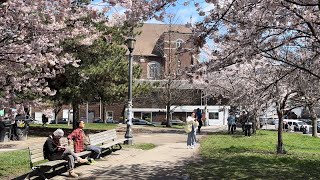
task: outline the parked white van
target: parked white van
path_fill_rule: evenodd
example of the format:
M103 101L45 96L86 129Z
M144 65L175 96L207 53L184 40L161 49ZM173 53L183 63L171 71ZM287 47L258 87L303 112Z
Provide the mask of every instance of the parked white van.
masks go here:
M298 131L303 131L303 129L309 129L310 127L311 126L306 123L302 121L294 119L284 119L283 121L288 123L289 126L291 130Z

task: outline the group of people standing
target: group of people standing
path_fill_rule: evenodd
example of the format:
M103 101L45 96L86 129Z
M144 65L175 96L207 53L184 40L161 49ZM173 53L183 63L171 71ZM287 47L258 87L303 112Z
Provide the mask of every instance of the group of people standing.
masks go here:
M241 125L243 133L244 131L245 136L251 136L251 129L253 124L252 121L252 117L244 111L242 111L242 112L238 119L238 120ZM235 132L236 128L236 117L234 112L232 111L229 112L229 117L227 118L228 126L228 133L234 134L233 133Z
M197 141L196 134L199 133L200 133L201 128L203 124L202 119L202 114L200 109L199 108L194 112L192 112L191 116L188 116L186 120L186 123L185 130L188 136L187 137L187 148L189 148L193 149L195 146Z
M96 159L101 159L100 155L102 151L101 147L90 145L90 141L87 135L85 134L83 129L85 125L83 121L79 121L77 124L77 129L73 130L71 134L67 136L68 142L68 147L72 142L74 146L74 151L73 151L65 145L61 144L60 140L64 135L64 130L60 129L55 130L52 135L49 136L44 144L43 149L44 158L50 160L48 161L59 160L64 159L68 161L68 168L69 176L75 178L79 176L74 170L75 162L82 163L87 163L92 162L91 158ZM92 151L90 159L84 159L74 154L83 151Z

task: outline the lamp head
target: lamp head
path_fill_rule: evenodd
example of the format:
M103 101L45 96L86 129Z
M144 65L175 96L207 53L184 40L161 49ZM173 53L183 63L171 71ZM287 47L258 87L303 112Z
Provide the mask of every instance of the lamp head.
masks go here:
M127 46L130 52L130 54L133 50L134 49L136 40L134 38L130 37L126 40L126 42Z

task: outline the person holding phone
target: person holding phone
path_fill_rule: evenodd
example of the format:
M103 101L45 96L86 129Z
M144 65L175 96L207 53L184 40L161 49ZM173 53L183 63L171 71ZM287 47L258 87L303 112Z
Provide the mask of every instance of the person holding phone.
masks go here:
M62 129L58 129L53 132L53 134L49 136L44 144L43 149L44 158L50 160L48 161L59 160L64 159L68 161L68 168L69 176L75 178L79 176L74 171L75 161L79 162L80 163L86 163L89 161L86 159L81 159L83 158L77 156L74 152L65 146L60 144L60 140L64 135L64 133Z

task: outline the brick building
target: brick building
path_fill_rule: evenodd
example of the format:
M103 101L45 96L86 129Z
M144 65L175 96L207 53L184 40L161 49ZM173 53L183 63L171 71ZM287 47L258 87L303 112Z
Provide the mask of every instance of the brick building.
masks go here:
M207 112L207 120L210 117L217 120L210 124L220 124L225 123L226 110L221 112L222 107L218 106L205 106L201 102L202 92L201 88L198 89L193 87L186 79L184 72L193 65L198 64L197 57L191 38L192 34L191 30L183 25L153 24L143 24L145 25L135 30L141 33L135 37L136 39L136 44L132 53L133 55L133 64L139 64L142 68L142 72L141 79L135 81L136 83L140 81L156 81L163 82L169 77L174 78L175 83L179 89L183 89L186 91L192 91L193 101L185 105L188 106L172 106L172 119L178 119L185 120L186 116L190 115L192 111L198 107ZM88 122L92 122L96 119L113 119L122 121L125 110L126 101L121 104L104 105L98 102L96 103L88 103L80 106L80 118ZM134 117L145 119L152 121L164 121L166 116L166 107L156 102L152 102L147 98L141 98L133 97L133 107ZM70 106L64 106L61 111L57 116L57 119L66 118L71 118L72 114L72 110L70 110ZM39 119L41 112L34 111L34 116ZM214 101L208 101L208 105L213 105ZM208 108L212 110L212 113L208 112Z

